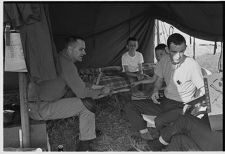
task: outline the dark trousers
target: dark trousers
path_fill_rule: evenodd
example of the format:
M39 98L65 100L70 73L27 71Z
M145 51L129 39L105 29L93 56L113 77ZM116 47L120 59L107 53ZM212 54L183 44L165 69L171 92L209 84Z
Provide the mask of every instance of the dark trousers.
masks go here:
M170 144L166 147L165 151L201 151L201 150L197 144L193 141L193 139L185 135L179 134L180 135L176 135L172 137Z
M181 108L176 108L178 109L173 109L163 113L159 115L155 118L155 125L158 131L162 130L165 127L171 124L171 122L172 122L176 121L179 117L179 116L183 115L183 109Z
M168 99L165 97L161 98L158 100L162 103L158 104L154 104L152 100L143 100L133 101L130 103L126 105L125 109L127 117L127 118L130 122L132 126L135 130L140 130L145 129L147 125L142 116L142 114L157 116L158 116L163 113L174 109L182 109L183 107L183 103ZM167 121L167 119L166 119L162 121ZM162 122L157 122L160 123Z
M176 120L169 125L166 126L161 129L160 134L165 141L170 143L168 147L168 148L172 150L182 148L184 148L184 146L189 147L189 149L198 149L204 151L221 151L223 150L222 137L222 132L214 131L212 131L210 127L209 122L208 123L189 114L183 115L181 115L179 110L176 110L166 113L168 117L171 113L170 117L175 118ZM182 136L177 136L177 135L181 135ZM178 116L177 119L175 117ZM176 111L178 112L173 112ZM184 136L186 137L181 137Z

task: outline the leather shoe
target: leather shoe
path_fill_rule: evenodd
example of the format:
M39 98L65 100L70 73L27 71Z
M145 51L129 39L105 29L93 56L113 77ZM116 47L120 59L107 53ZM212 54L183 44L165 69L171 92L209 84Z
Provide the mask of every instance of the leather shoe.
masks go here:
M97 151L90 146L90 145L92 141L93 140L88 140L86 141L81 141L78 143L78 147L76 151Z
M158 130L156 128L150 127L149 126L148 130L150 133L153 139L158 139L160 135Z
M152 151L160 151L166 146L162 144L159 140L160 139L154 139L156 140L151 140L147 142L148 145Z
M96 137L99 137L103 134L101 130L97 129L96 130Z
M96 103L92 98L84 98L82 99L81 99L84 105L87 109L93 113L95 113L97 108Z

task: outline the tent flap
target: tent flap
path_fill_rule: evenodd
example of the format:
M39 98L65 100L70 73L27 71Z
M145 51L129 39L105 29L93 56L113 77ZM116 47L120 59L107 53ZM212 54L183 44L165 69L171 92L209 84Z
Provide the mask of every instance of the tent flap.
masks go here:
M91 66L97 66L95 67L110 65L116 65L120 64L119 58L126 50L125 48L127 37L132 36L139 38L140 51L144 54L145 59L150 62L154 59L148 56L153 56L153 47L149 48L149 46L154 45L153 30L154 19L159 19L171 24L180 30L194 37L211 41L222 41L223 27L223 19L222 15L223 7L223 3L164 3L142 2L137 3L131 2L122 2L118 3L106 2L74 2L72 3L49 3L50 17L52 23L53 34L57 49L61 51L64 46L64 39L70 35L77 35L86 38L87 44L87 51L88 53L83 64L84 67Z
M47 79L54 78L57 73L57 67L56 50L58 52L64 48L64 41L67 36L72 35L81 36L85 38L86 42L87 54L83 60L79 67L101 67L113 65L121 65L121 55L127 51L126 44L128 37L132 36L137 38L139 42L139 51L143 53L145 62L153 62L154 54L154 28L154 19L159 19L170 24L193 37L210 41L223 41L223 4L220 2L213 2L209 3L205 2L187 2L189 3L168 2L160 3L147 1L143 2L133 2L66 2L24 3L4 2L4 22L11 22L16 27L20 27L22 39L27 41L23 42L25 49L25 56L29 71L35 77L43 79ZM35 27L42 31L34 30ZM32 59L37 56L41 57ZM47 56L42 56L47 53ZM43 5L45 7L39 7ZM32 49L34 52L30 52Z

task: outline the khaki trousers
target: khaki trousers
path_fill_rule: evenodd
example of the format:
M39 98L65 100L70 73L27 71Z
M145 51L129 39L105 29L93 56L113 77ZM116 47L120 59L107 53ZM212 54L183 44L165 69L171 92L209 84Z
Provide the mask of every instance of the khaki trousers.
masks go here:
M76 97L71 97L73 98L64 98L57 101L51 102L42 102L28 103L28 109L30 117L35 120L50 120L68 118L68 117L77 116L79 117L79 130L80 134L79 136L80 140L90 140L96 138L95 127L95 114L91 112L85 107L80 99Z

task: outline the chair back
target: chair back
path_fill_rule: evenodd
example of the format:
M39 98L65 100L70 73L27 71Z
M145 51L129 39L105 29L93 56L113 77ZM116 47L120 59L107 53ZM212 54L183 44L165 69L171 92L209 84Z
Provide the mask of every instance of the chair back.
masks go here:
M203 77L209 75L213 74L212 73L211 71L207 70L207 69L202 67L201 70Z

